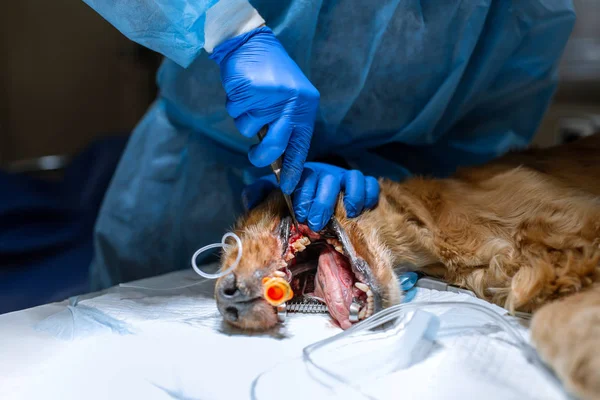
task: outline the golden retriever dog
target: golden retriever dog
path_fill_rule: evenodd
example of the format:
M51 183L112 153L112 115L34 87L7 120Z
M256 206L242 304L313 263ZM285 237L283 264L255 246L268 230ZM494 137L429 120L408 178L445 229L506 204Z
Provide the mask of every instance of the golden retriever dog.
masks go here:
M472 291L482 298L510 310L533 313L531 324L532 339L540 355L554 370L569 391L584 399L600 399L600 134L565 145L511 153L483 166L462 169L449 179L413 178L399 183L380 179L381 196L377 206L353 219L347 218L342 201L338 201L334 216L327 228L315 233L302 224L298 230L291 224L281 195L276 191L256 208L240 218L234 230L243 242L243 257L234 272L219 279L215 290L218 309L226 321L242 329L265 330L278 324L276 309L263 299L263 277L286 276L296 296L318 297L326 302L331 316L343 329L351 326L349 309L351 305L360 307L359 319L364 319L384 308L400 303L402 297L394 268L418 271ZM222 267L230 266L238 253L234 241L222 255Z

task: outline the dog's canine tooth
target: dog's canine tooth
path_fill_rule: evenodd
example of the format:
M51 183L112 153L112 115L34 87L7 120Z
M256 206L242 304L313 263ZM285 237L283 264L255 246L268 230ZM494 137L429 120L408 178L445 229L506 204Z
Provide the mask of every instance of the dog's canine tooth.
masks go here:
M274 272L274 275L278 277L282 277L284 278L286 277L286 273L282 271L278 270Z
M369 287L365 284L361 282L355 282L355 287L362 291L366 293L369 291Z
M336 246L334 247L337 252L341 254L343 254L343 249L341 245Z

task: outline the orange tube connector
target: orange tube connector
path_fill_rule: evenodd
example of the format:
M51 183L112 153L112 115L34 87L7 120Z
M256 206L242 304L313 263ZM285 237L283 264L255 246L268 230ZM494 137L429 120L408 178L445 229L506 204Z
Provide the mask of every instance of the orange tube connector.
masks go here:
M293 298L293 292L289 283L284 279L280 277L265 277L262 282L263 284L263 295L267 302L276 307L277 306Z

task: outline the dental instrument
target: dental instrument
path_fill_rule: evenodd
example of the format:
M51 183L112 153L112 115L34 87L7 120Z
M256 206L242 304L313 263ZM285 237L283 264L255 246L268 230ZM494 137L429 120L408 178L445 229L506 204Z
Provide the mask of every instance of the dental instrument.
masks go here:
M283 156L273 162L270 166L276 178L278 184L280 184L280 175L281 169L283 165ZM294 225L298 230L298 224L292 204L291 196L286 194L282 192L283 196L290 213ZM268 131L268 127L264 126L258 133L258 138L262 141Z

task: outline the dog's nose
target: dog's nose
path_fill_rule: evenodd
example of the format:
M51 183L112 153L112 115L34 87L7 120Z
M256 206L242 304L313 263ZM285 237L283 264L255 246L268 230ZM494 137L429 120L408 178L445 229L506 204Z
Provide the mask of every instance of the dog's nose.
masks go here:
M231 322L234 322L238 320L239 316L239 311L236 305L231 305L224 308L223 313L222 313L225 319Z
M236 277L232 272L221 279L217 292L220 299L224 301L233 301L242 296L237 286L237 282Z
M250 297L239 290L238 286L237 279L234 273L231 273L221 279L216 289L217 297L217 303L219 310L225 319L231 322L237 321L241 313L246 312L250 305Z

